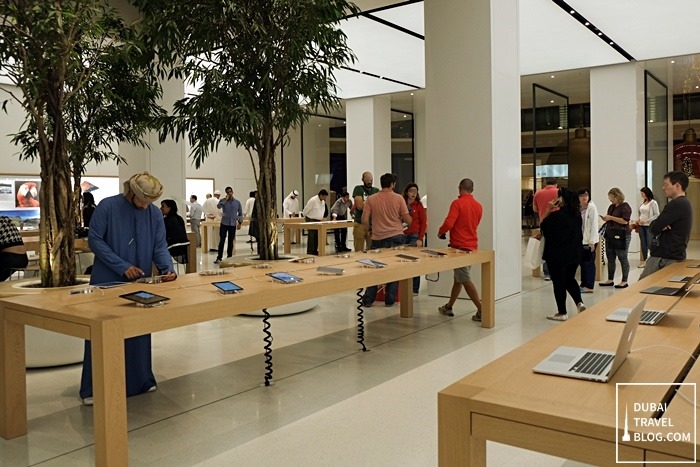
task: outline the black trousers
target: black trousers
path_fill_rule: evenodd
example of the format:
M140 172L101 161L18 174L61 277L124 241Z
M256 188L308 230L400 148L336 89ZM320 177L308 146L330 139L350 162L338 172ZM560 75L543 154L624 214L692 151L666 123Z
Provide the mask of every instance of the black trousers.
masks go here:
M4 281L8 279L16 269L22 269L27 267L28 263L28 257L26 253L20 254L21 253L0 252L0 281Z
M222 258L224 243L228 233L227 252L227 257L231 257L233 253L233 247L236 234L236 225L230 226L221 224L220 229L220 242L219 240L217 259L221 260Z
M338 228L334 230L335 248L337 250L341 248L347 248L346 244L347 238L347 228ZM346 217L338 217L337 220L346 220Z
M316 255L318 254L318 230L313 230L309 229L311 230L307 230L307 254ZM318 222L318 220L305 217L305 222Z
M557 313L566 314L566 296L567 291L577 305L582 302L580 288L578 282L576 281L575 274L578 267L578 263L566 264L560 264L549 261L548 265L550 276L552 282L555 300L557 305Z

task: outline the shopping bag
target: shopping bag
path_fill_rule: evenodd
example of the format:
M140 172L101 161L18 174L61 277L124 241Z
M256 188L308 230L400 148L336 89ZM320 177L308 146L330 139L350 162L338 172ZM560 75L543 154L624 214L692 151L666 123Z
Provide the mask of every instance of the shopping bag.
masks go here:
M536 269L540 267L544 262L542 258L544 250L544 243L545 239L538 240L537 238L531 237L528 242L525 255L524 262L525 267L531 269Z

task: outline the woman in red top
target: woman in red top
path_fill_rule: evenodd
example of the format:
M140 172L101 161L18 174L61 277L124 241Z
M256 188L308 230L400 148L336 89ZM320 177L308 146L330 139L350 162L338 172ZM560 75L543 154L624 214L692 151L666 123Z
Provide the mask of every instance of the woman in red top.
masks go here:
M425 209L420 201L420 196L418 192L418 186L414 183L409 183L403 191L403 196L407 203L408 211L412 218L410 226L404 230L404 239L405 243L411 246L422 246L427 228L427 218ZM413 293L418 295L420 284L420 276L414 277L413 284Z

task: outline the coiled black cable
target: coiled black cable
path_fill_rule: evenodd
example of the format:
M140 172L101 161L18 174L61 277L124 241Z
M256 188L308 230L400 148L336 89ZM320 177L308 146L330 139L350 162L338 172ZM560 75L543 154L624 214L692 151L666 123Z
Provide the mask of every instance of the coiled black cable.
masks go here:
M273 372L272 367L273 367L272 358L272 344L273 338L271 333L269 330L271 326L269 321L270 315L266 308L261 309L264 313L263 322L264 342L266 343L264 347L265 351L265 374L264 378L265 380L264 385L269 386L273 384L271 381Z
M357 333L358 338L357 342L362 345L362 352L370 351L366 347L364 343L364 321L363 314L364 308L363 310L362 295L363 290L361 287L357 292L357 297L358 297L357 301L358 305L357 307L358 313L358 335Z

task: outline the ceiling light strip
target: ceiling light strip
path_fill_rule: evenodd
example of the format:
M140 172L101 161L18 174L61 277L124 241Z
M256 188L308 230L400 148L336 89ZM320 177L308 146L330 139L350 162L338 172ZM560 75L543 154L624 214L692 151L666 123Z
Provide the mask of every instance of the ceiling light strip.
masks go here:
M399 31L424 41L425 40L425 36L418 33L409 29L405 28L394 23L378 17L368 13L362 14L362 16Z
M370 72L364 71L349 67L345 66L342 66L339 68L349 71L357 73L384 80L398 84L414 88L415 89L422 89L421 87L416 85L404 82L390 78L381 76Z
M596 27L582 15L563 0L552 0L552 2L558 6L569 15L580 23L608 45L619 53L629 61L635 61L637 60L621 47L611 38Z
M400 7L411 4L418 3L422 3L424 0L409 0L397 3L360 12L355 14L347 15L341 19L346 19L378 12L391 9Z

